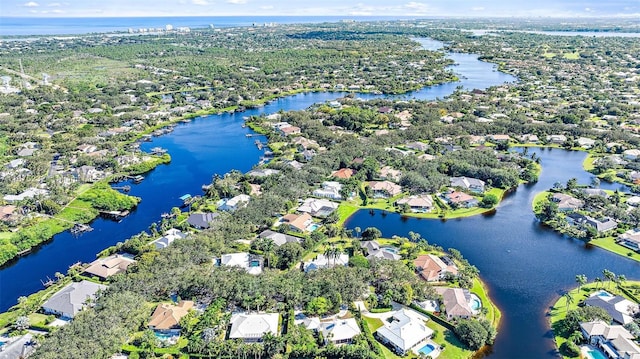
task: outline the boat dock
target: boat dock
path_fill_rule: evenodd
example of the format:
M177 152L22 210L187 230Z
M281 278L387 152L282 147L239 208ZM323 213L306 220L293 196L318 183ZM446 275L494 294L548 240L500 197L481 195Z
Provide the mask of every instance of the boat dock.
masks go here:
M159 147L155 147L150 149L152 155L163 155L167 153L167 150L163 148Z
M131 186L127 185L123 186L119 186L113 187L111 188L115 190L120 190L124 192L129 192L131 190Z
M110 218L116 220L120 220L124 218L130 214L130 211L126 210L122 211L99 211L100 214L108 218Z
M74 235L78 235L83 233L92 231L94 229L88 225L82 224L80 223L76 223L70 230L70 232Z
M136 175L138 176L128 177L133 180L133 182L137 184L141 183L144 179L144 176L140 175Z

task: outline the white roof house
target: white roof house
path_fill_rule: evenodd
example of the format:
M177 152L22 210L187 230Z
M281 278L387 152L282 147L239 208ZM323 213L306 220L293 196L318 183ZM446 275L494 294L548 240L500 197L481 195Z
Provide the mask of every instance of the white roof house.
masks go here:
M335 345L348 344L352 342L353 338L361 333L359 326L354 318L344 319L340 319L336 318L333 322L325 322L320 324L320 329L325 339L325 343L331 342Z
M219 265L233 267L239 267L244 269L250 274L254 275L258 275L262 273L262 259L258 256L252 255L246 252L241 252L239 253L234 253L226 254L222 255L219 261Z
M251 199L249 195L244 194L240 194L230 199L222 200L218 208L220 210L232 212L240 208L245 206Z
M332 213L337 209L339 204L325 199L308 198L296 209L300 212L304 213L308 213L315 217L326 217Z
M324 197L337 200L341 200L342 198L341 192L342 188L342 184L338 182L334 181L326 181L322 183L321 188L313 191L313 195L319 197Z
M233 314L230 320L231 328L230 327L229 339L241 339L247 342L260 342L266 333L272 333L275 337L279 335L278 329L279 313L252 314L244 313Z
M24 200L24 199L28 198L32 198L38 195L42 195L44 196L48 195L48 191L43 189L34 188L30 188L18 195L6 195L3 197L4 201L8 202L9 203L13 203Z
M391 345L397 353L404 355L433 334L433 330L427 327L425 323L428 319L410 310L402 309L394 313L390 321L384 321L384 325L377 330L376 334L382 341Z
M44 303L42 308L45 313L53 314L68 318L74 318L75 315L87 305L88 301L94 300L98 291L107 289L107 285L98 284L84 280L82 281L69 284L55 294Z
M327 258L324 254L319 254L314 260L310 261L304 263L304 271L306 272L311 270L315 270L325 268L330 268L338 265L347 266L349 259L349 255L345 253L341 253L335 258L331 257Z
M188 235L179 230L174 228L171 228L165 232L163 236L150 243L155 245L156 249L161 249L165 248L178 239L184 239Z

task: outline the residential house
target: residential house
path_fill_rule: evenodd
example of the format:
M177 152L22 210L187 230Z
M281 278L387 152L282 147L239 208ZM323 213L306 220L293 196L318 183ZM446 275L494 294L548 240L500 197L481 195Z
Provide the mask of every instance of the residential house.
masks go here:
M520 137L520 140L525 143L538 143L539 141L539 139L537 135L533 134L525 134Z
M300 136L293 139L292 139L291 143L296 144L294 145L300 146L304 149L316 149L320 147L318 143L316 141L305 138L305 137Z
M325 218L338 209L339 204L325 199L307 198L296 210L303 213L308 213L314 217Z
M229 339L240 339L247 343L252 343L261 342L265 334L270 333L275 336L279 336L278 324L279 320L279 313L273 313L254 314L244 313L237 313L232 315L230 322Z
M637 252L640 252L640 230L636 229L631 229L618 236L617 242L621 245L631 249Z
M420 277L429 282L436 281L440 281L444 280L447 274L458 276L458 269L454 262L450 258L446 257L441 258L432 254L427 254L425 255L421 255L416 258L413 263Z
M473 178L463 177L451 177L450 182L451 187L459 188L476 193L481 193L485 191L485 182L481 180Z
M299 313L295 315L294 325L302 325L305 329L316 332L320 329L321 323L320 319L317 317L306 317L303 313Z
M288 126L279 128L280 135L286 136L295 134L299 134L301 133L301 129L299 127L295 126Z
M158 305L152 314L148 325L149 329L159 333L175 335L180 335L180 320L188 314L189 310L193 308L195 302L191 301L181 301L176 304L177 305L165 303L158 304Z
M167 247L177 239L184 239L188 235L179 230L174 228L171 228L165 232L163 236L151 242L157 249L162 249Z
M326 345L330 342L335 345L351 344L354 337L360 334L361 331L357 321L353 318L344 319L336 318L330 322L321 322L319 330L323 335Z
M263 269L263 261L262 257L245 252L238 253L231 253L222 255L221 257L215 260L216 265L221 266L234 267L238 267L242 268L250 274L254 275L258 275L262 273Z
M553 144L557 144L561 145L565 143L567 141L567 137L564 135L560 135L548 135L546 138L549 143Z
M593 321L589 322L580 323L581 332L586 341L591 345L604 351L609 358L632 359L636 359L640 358L640 347L633 341L634 337L627 329L620 325L610 325L602 321Z
M617 228L618 223L614 220L608 217L601 220L599 220L589 216L576 213L570 213L565 217L568 223L568 224L586 229L587 226L589 226L596 229L598 233L603 233Z
M361 247L366 250L367 254L367 259L371 260L372 259L400 260L402 256L398 254L398 250L393 247L381 247L379 243L375 241L365 241L360 243Z
M342 196L341 193L342 189L342 185L338 182L332 181L326 181L321 184L321 188L313 191L312 195L319 197L324 197L336 200L342 200Z
M467 319L472 317L474 313L469 304L471 299L469 291L461 288L436 287L436 292L442 296L442 303L444 304L446 315L448 320L455 318L460 318Z
M348 179L352 177L355 171L349 168L342 168L338 170L333 172L332 175L334 177L341 179Z
M586 305L597 307L604 309L612 317L613 321L623 325L632 322L635 315L640 312L639 305L621 296L617 295L615 296L604 291L600 291L589 295L591 296L584 301L585 306Z
M609 196L603 189L595 188L585 188L580 190L586 195L589 196L598 196L606 198L610 197Z
M286 243L300 243L302 239L298 237L293 236L277 232L270 230L265 230L259 234L259 238L264 238L271 239L276 246L281 246Z
M111 276L125 272L129 265L135 263L135 261L131 255L115 254L104 258L100 258L92 262L83 272L89 275L98 277L103 280L104 280Z
M508 142L511 140L510 136L502 134L493 134L487 136L487 139L494 142Z
M408 205L411 211L415 213L427 213L433 211L433 200L431 195L425 194L419 195L414 195L404 198L397 200L395 204L398 206Z
M307 149L303 151L302 152L301 154L305 160L306 161L311 161L316 155L316 151L313 149Z
M396 312L388 319L383 321L383 325L374 334L381 342L390 345L396 353L403 356L407 354L414 348L432 336L434 331L426 325L427 318L413 311L405 309L401 309Z
M316 270L326 268L331 268L338 265L347 266L348 264L349 258L348 254L344 253L340 253L335 257L332 256L328 257L323 254L319 254L316 258L303 264L304 271L307 272L312 270Z
M206 229L210 228L214 220L219 217L219 213L206 212L204 213L191 213L186 222L190 225L198 229Z
M478 205L479 201L472 196L466 193L457 191L450 191L443 196L446 201L450 204L454 204L459 206L463 206L469 208L473 207Z
M572 196L566 194L560 193L554 193L551 199L552 201L557 203L558 207L558 210L563 212L570 211L574 211L584 206L584 202Z
M249 176L256 177L265 177L273 175L280 173L280 171L279 170L269 169L255 169L245 173Z
M625 150L623 153L623 157L624 159L632 161L635 160L640 157L640 149L628 149L630 150Z
M16 212L17 207L13 205L3 205L5 206L0 206L0 221L5 222L11 222L15 221L16 217L17 217Z
M418 159L425 161L430 161L435 159L435 156L428 154L427 155L426 153L419 156L418 155Z
M640 206L640 196L633 196L626 199L625 203L630 206L636 207Z
M281 218L281 225L289 226L287 227L292 231L304 233L305 232L309 232L315 229L311 227L313 224L313 220L310 214L304 213L300 215L296 214L288 214Z
M10 203L15 203L23 200L29 198L33 198L37 196L45 196L49 193L47 190L35 188L29 188L20 194L16 195L5 195L3 198L5 202Z
M389 166L385 166L380 169L379 174L380 178L383 179L392 181L396 182L399 181L401 176L402 176L402 172L394 169Z
M79 167L74 170L74 176L79 180L83 182L88 182L90 183L98 181L105 178L106 174L102 171L95 168L94 166L86 165Z
M24 159L20 158L19 159L15 159L10 161L6 166L7 168L11 169L15 169L23 166L26 162Z
M51 314L71 319L82 309L94 302L99 291L103 291L107 289L107 285L98 284L85 280L78 282L74 282L66 286L56 293L43 304L42 309L47 314Z
M410 142L406 144L405 143L405 147L412 150L425 152L426 151L429 149L429 145L425 143L421 142Z
M392 182L386 181L372 181L367 183L373 193L373 198L387 198L392 197L398 195L402 193L402 187Z
M595 140L589 138L583 137L579 137L577 140L578 143L580 147L582 147L586 149L588 149L594 146L595 144Z
M95 145L87 144L81 144L83 145L79 145L77 148L78 151L86 154L93 152L97 150L97 148Z
M218 209L224 211L233 212L240 208L245 207L251 199L249 195L244 194L240 194L230 199L223 199L218 202Z

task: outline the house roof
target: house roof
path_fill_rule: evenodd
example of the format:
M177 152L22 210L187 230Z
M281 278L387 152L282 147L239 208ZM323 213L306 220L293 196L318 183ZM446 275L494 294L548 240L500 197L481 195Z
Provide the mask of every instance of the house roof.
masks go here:
M355 319L353 317L348 319L337 319L331 322L320 323L320 329L324 336L328 340L336 342L350 339L361 333L361 331Z
M338 170L333 172L332 175L334 177L344 179L348 179L352 177L355 171L349 168L342 168Z
M173 329L179 327L180 320L183 318L194 305L194 301L181 301L176 305L164 303L158 305L153 313L149 322L149 327L160 330Z
M388 250L380 246L377 241L366 241L361 243L361 247L366 249L368 254L366 259L371 259L375 258L380 259L397 260L402 259L400 255L394 252Z
M250 274L257 275L262 273L262 257L245 252L241 252L239 253L231 253L222 255L220 259L220 264L225 266L234 267L239 267L244 269ZM251 264L256 261L257 261L259 265Z
M185 234L179 230L174 228L171 228L165 232L163 236L150 243L155 245L156 249L161 249L165 248L178 239L182 239L187 237L187 234Z
M454 192L447 193L445 196L450 202L455 203L462 203L470 201L475 199L474 197L466 193L457 191L452 191Z
M275 313L255 314L237 313L230 318L231 327L229 335L229 339L234 339L238 338L243 339L247 339L262 338L267 332L277 336L278 334L278 325L279 315Z
M473 312L468 303L464 290L461 288L453 288L435 287L436 291L443 297L443 301L446 311L449 316L472 316Z
M205 229L210 227L212 222L219 216L219 213L212 213L208 212L206 213L193 213L188 217L187 222L191 225L198 228L205 228Z
M633 314L639 311L639 307L638 304L632 302L621 296L610 296L592 295L583 302L587 305L603 308L612 318L616 322L623 324L623 325L633 321Z
M584 205L583 201L566 194L560 193L556 193L552 195L552 200L558 204L558 209L576 209L580 208Z
M85 280L69 284L55 294L43 304L43 308L54 312L63 313L72 317L80 311L85 305L87 299L95 299L95 296L98 291L107 289L107 285L98 284Z
M457 276L458 270L455 265L447 265L443 260L436 256L431 254L426 255L421 255L414 260L414 264L417 270L421 277L428 281L437 281L440 277L441 273L445 272L449 272Z
M631 339L633 338L633 335L626 330L623 326L619 325L610 325L600 320L591 322L579 323L582 330L590 336L601 336L607 340L611 340L621 336Z
M300 243L301 238L281 233L270 230L265 230L259 234L259 237L264 238L268 238L272 240L275 245L280 246L286 243Z
M429 208L433 207L433 200L431 196L427 194L421 195L413 195L406 198L403 198L395 202L400 205L406 204L413 208Z
M341 253L337 258L327 258L324 254L320 254L313 260L304 263L304 270L307 271L330 267L340 265L344 266L348 265L349 259L349 255L345 253Z
M125 272L128 266L136 262L132 258L118 254L116 254L105 258L101 258L91 263L89 267L85 269L85 273L97 276L101 278L106 278L116 274Z
M433 330L424 325L427 318L422 317L416 313L405 309L401 309L392 315L391 322L385 321L383 326L376 331L378 335L386 339L394 345L404 351L409 350L423 340L429 337L433 334Z
M313 219L308 213L304 213L300 215L294 214L288 214L283 217L283 221L293 227L301 231L306 231L307 223Z
M485 182L481 180L473 178L465 177L451 177L450 182L451 186L454 187L458 187L467 189L476 188L484 188L485 184Z
M387 181L371 181L367 183L373 191L383 191L388 193L389 195L394 196L401 193L402 191L402 187L394 183Z
M330 201L325 199L307 198L297 209L299 212L308 213L314 216L319 217L325 217L335 211L338 207L338 203Z

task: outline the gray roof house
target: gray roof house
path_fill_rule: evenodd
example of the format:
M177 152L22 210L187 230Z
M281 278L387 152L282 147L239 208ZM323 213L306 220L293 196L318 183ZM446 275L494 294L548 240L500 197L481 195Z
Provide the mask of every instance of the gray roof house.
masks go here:
M617 228L618 223L614 220L608 217L601 220L595 219L595 218L577 213L570 213L565 217L568 223L575 226L584 227L589 226L594 228L600 233L606 232Z
M270 230L265 230L259 234L259 238L267 238L271 239L276 246L280 246L286 243L301 243L301 238L281 233Z
M551 201L558 203L558 211L573 211L583 207L584 206L584 202L572 196L566 194L560 193L556 193L552 195Z
M605 295L601 292L598 292L593 294L584 301L585 305L603 308L612 317L613 321L624 325L633 321L633 316L640 311L638 304L634 303L627 299L621 296Z
M450 182L451 187L457 187L477 193L482 193L485 189L485 182L481 180L473 178L463 177L451 177Z
M364 248L367 252L367 259L372 259L376 258L379 259L398 260L402 257L394 251L392 247L381 247L377 241L366 241L361 243L361 248Z
M219 213L212 213L209 212L205 213L193 213L188 217L187 222L192 226L199 229L207 229L211 227L211 223L219 216Z
M81 282L75 282L68 285L59 291L43 304L42 308L45 313L50 314L58 315L63 317L72 319L75 315L87 305L88 301L96 300L96 292L107 289L107 285L98 284L85 280Z

